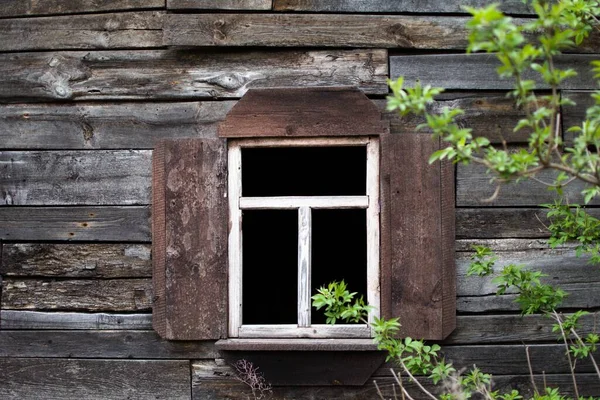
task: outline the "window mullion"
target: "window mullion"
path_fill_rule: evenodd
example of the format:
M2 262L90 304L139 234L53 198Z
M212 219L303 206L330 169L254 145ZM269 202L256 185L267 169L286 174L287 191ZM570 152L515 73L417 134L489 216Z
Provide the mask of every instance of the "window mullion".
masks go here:
M311 276L311 251L312 244L311 235L311 211L310 207L300 207L298 210L298 327L309 327L311 319L311 292L310 288Z

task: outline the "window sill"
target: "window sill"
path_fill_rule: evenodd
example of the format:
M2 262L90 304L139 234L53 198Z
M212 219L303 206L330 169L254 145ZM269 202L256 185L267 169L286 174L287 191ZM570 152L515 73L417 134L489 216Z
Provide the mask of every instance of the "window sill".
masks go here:
M385 360L385 352L379 351L371 339L236 339L217 340L216 346L228 363L232 364L242 359L250 361L263 373L265 378L271 385L278 386L298 385L302 386L329 385L364 385Z
M215 343L218 350L229 351L377 351L377 346L371 338L361 339L295 339L283 339L279 338L275 339L242 338L238 339L230 339L220 340Z

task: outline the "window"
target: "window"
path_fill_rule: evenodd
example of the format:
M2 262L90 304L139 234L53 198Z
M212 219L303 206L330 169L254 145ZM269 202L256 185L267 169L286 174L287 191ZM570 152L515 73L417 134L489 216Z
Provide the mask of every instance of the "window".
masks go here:
M370 339L348 340L371 335L366 326L337 326L329 330L310 308L310 298L315 288L334 279L348 278L350 290L362 292L384 318L400 317L403 335L437 340L445 338L455 328L456 298L454 255L454 170L451 163L427 164L429 156L441 146L426 133L392 134L378 107L357 88L279 88L275 89L251 89L234 106L219 127L218 136L207 138L168 139L158 142L153 153L152 247L153 273L153 326L161 337L172 340L213 340L233 338L227 346L260 346L264 349L298 350L307 341L317 349L358 349L363 341L372 347ZM281 296L280 306L269 315L267 306L261 306L261 295L272 287L261 282L277 276L277 283L290 297ZM354 253L341 263L342 275L325 268L348 242ZM238 215L230 220L229 200L240 199L230 210ZM229 246L230 233L239 235L235 246ZM272 340L257 340L264 333ZM347 338L337 341L317 338ZM287 266L279 269L279 260ZM354 263L354 258L368 261ZM265 241L278 243L270 247Z
M379 147L378 138L364 137L342 138L280 139L253 139L231 140L228 144L228 185L230 229L229 236L229 337L370 337L371 331L366 324L326 325L322 316L311 308L311 297L319 287L333 280L345 280L352 291L357 291L378 310L370 314L370 320L379 315Z

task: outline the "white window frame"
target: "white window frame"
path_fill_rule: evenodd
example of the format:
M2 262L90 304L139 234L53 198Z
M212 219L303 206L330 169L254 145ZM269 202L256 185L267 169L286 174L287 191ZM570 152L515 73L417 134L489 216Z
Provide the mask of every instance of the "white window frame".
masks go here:
M379 246L380 242L379 221L379 139L375 137L357 137L325 138L238 139L228 141L228 185L230 230L228 239L229 255L229 336L249 338L361 338L373 336L372 328L365 324L333 325L310 323L311 317L311 209L366 209L367 251L367 303L376 307L368 316L369 324L379 317L380 301L379 264ZM242 239L242 210L298 209L298 324L274 324L254 325L242 324ZM247 147L292 147L362 146L366 147L366 196L296 196L274 197L242 197L242 178L241 149Z

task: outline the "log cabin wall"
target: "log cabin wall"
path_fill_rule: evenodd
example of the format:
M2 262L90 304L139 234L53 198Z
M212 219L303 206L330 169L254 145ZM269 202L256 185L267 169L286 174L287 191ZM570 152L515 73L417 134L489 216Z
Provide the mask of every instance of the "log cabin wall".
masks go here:
M216 136L216 126L248 88L357 85L383 110L387 92L386 79L401 75L450 89L435 105L465 108L464 124L517 148L526 137L511 130L520 113L503 95L510 84L496 78L493 55L465 56L465 19L459 4L483 5L486 1L296 0L176 0L47 1L5 0L0 8L0 285L0 397L4 399L47 398L85 398L246 399L250 390L235 380L212 342L172 342L161 340L151 328L152 305L150 236L151 160L153 144L159 138ZM538 205L552 200L551 194L531 181L507 187L493 203L480 202L494 192L483 169L461 165L457 167L456 259L458 271L458 327L443 344L445 356L459 366L477 365L495 376L496 388L530 388L525 346L529 347L535 377L570 390L569 369L549 320L538 316L521 317L511 295L496 296L491 279L466 276L472 243L490 246L499 253L499 266L514 262L540 269L570 293L563 308L597 310L600 305L600 270L590 267L568 247L550 250L545 243L544 212ZM581 73L562 88L579 105L563 110L563 126L575 125L590 102L585 93L596 85L587 68L600 50L600 41L594 36L575 54L565 55L557 62L575 67ZM357 399L378 398L372 382L362 387L275 387L273 399ZM600 386L589 363L577 364L583 396L600 395ZM393 133L410 133L419 121L389 116ZM525 20L532 14L519 0L504 1L503 10ZM394 381L385 365L373 376L388 395ZM595 314L584 319L584 330L595 327ZM567 190L572 201L577 201L578 186Z

